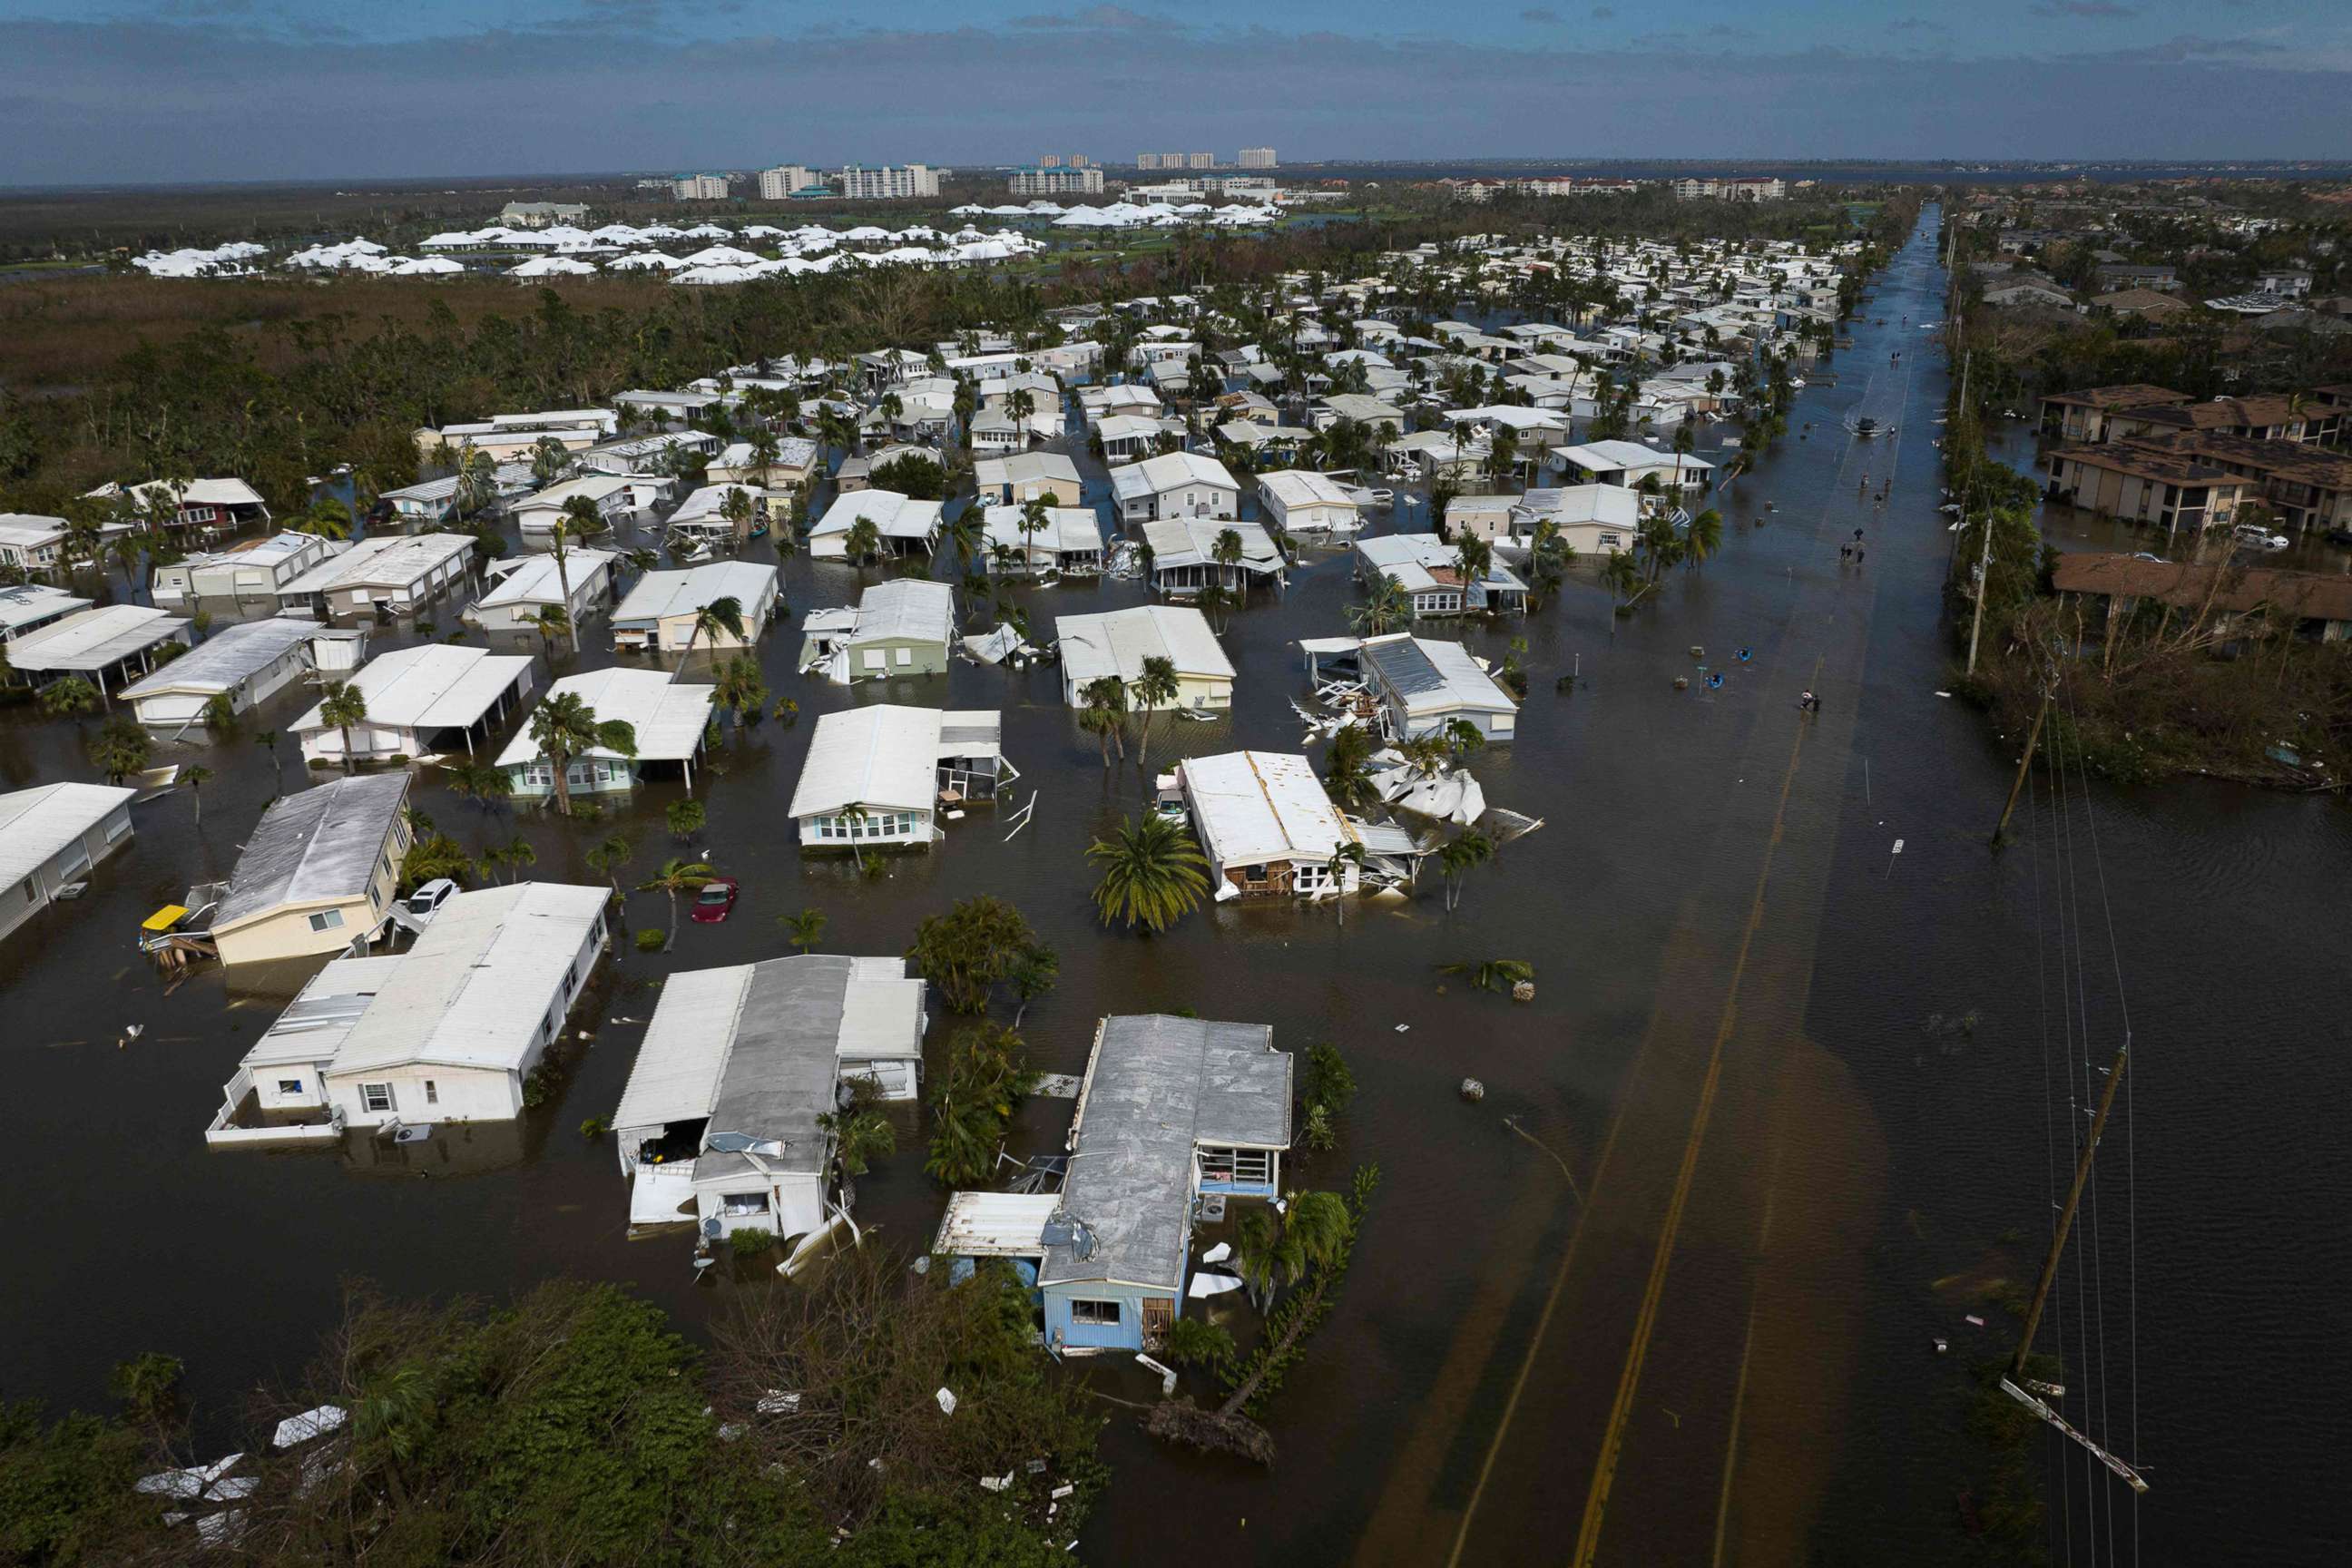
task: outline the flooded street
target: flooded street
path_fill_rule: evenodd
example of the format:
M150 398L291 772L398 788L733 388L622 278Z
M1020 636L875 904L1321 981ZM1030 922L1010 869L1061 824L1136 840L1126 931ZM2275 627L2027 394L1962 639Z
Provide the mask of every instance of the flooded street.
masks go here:
M1983 1458L1966 1431L1970 1363L2007 1342L1961 1319L1992 1310L1937 1280L2032 1279L2065 1135L2063 998L2051 999L2060 894L2047 799L2005 853L1986 849L2015 754L1939 687L1947 671L1937 433L1946 379L1933 208L1759 470L1710 499L1726 519L1722 551L1622 621L1585 563L1538 613L1465 637L1490 658L1524 635L1531 686L1516 742L1474 760L1490 802L1547 822L1469 876L1452 915L1437 896L1349 910L1215 906L1147 941L1095 923L1085 845L1145 797L1145 770L1101 767L1047 668L835 687L793 674L806 610L855 601L861 574L794 557L783 568L791 614L760 650L772 692L803 710L713 751L701 847L744 890L731 921L685 929L667 956L619 943L577 1026L595 1036L559 1097L512 1127L444 1128L427 1143L334 1153L208 1154L201 1135L240 1056L304 977L202 970L169 995L133 941L142 917L230 864L273 791L257 731L300 714L310 696L282 693L240 735L157 749L211 768L199 829L186 789L134 809L137 836L69 902L0 944L0 1044L13 1067L0 1387L95 1406L112 1363L150 1349L183 1356L205 1417L225 1431L257 1383L297 1376L352 1279L399 1295L508 1292L555 1273L630 1281L697 1332L740 1291L779 1288L765 1268L697 1285L680 1237L631 1243L613 1149L578 1128L613 1111L664 974L784 952L778 915L823 909L826 952L898 953L920 918L979 890L1011 900L1060 953L1061 980L1024 1026L1038 1068L1079 1072L1098 1015L1179 1008L1272 1025L1280 1048L1338 1041L1362 1085L1337 1150L1286 1167L1297 1185L1341 1188L1360 1163L1384 1175L1340 1305L1268 1407L1274 1472L1157 1447L1119 1411L1104 1436L1116 1478L1076 1555L1096 1563L1976 1563L1957 1498ZM2106 1431L2149 1468L2151 1493L2079 1523L2156 1563L2335 1561L2343 1532L2332 1459L2352 1447L2352 1366L2340 1349L2352 1269L2340 912L2352 818L2337 802L2189 783L2092 794L2096 848L2075 841L2070 926L2087 949L2074 1055L2111 1056L2121 1025L2101 910L2111 911L2136 1043L2128 1142L2121 1106L2083 1235L2098 1266L2042 1331L2106 1399ZM877 877L799 853L784 809L819 711L879 700L1002 710L1016 789ZM1343 553L1316 549L1284 595L1256 594L1223 638L1239 673L1231 718L1156 727L1150 758L1299 744L1300 638L1339 634L1357 595ZM665 782L595 828L468 805L425 773L415 804L474 850L526 837L537 879L595 882L582 852L615 825L637 839L636 881L670 855ZM907 1110L897 1154L858 1183L859 1215L900 1247L928 1241L940 1205ZM0 788L89 775L75 725L0 713ZM1532 962L1538 995L1518 1005L1436 973L1494 957ZM1033 590L1031 623L1143 600L1137 583ZM1017 1135L1031 1149L1059 1143L1068 1103L1032 1101ZM1840 422L1864 406L1895 433L1859 441ZM634 894L631 923L667 924L660 894ZM1003 820L1036 790L1034 825L1005 843ZM614 661L596 625L583 668Z

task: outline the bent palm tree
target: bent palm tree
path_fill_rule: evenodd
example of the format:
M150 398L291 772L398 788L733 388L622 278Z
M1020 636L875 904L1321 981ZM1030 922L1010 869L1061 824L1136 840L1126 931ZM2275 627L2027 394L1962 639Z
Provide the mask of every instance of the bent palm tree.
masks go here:
M568 565L569 542L574 540L583 543L602 534L607 527L594 501L584 496L569 497L551 532L551 552L557 565L560 583L567 613L571 601ZM576 626L567 626L570 650L576 658L580 650Z
M674 858L666 862L656 876L639 885L639 890L660 890L666 892L669 900L670 921L661 952L667 952L673 947L678 917L677 899L681 892L696 891L716 878L715 870L709 863Z
M710 601L698 611L689 633L689 639L682 653L681 663L690 658L698 641L707 641L716 650L719 635L723 633L740 644L747 641L740 601L732 595L722 595Z
M1091 843L1087 857L1103 868L1094 894L1098 912L1107 926L1122 919L1130 929L1139 923L1151 932L1162 931L1179 917L1196 908L1208 889L1207 860L1188 830L1170 819L1149 814L1139 822L1128 819L1107 839Z
M1139 769L1148 768L1148 752L1153 718L1159 709L1172 705L1180 696L1181 685L1172 658L1162 656L1149 656L1144 658L1140 675L1130 689L1143 714L1139 746Z

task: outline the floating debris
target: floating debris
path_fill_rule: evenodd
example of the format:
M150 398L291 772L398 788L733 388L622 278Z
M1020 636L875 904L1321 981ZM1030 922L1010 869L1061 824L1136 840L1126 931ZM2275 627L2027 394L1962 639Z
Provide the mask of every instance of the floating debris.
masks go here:
M1459 1085L1459 1093L1464 1100L1473 1103L1482 1101L1486 1091L1482 1081L1475 1078L1465 1077Z

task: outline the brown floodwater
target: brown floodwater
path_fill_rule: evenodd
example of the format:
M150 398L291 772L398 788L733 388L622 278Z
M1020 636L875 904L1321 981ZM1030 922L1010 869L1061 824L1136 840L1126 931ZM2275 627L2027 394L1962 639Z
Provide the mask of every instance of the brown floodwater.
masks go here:
M1452 915L1437 897L1350 910L1215 907L1147 942L1095 924L1083 847L1147 788L1134 765L1106 772L1060 702L1055 673L976 668L849 690L796 678L797 627L783 626L761 650L770 685L804 712L718 748L700 844L745 889L730 922L685 930L667 956L619 951L583 1025L596 1037L557 1100L514 1126L456 1129L397 1152L209 1155L200 1135L236 1061L301 976L199 973L171 994L135 949L136 922L198 877L225 873L271 792L267 757L244 737L163 749L213 768L199 829L185 790L136 808L137 837L68 903L0 944L0 1045L12 1068L0 1389L95 1406L111 1363L150 1348L185 1357L206 1433L228 1440L247 1390L298 1374L350 1279L403 1294L508 1293L560 1272L632 1282L696 1332L765 1274L695 1283L682 1241L625 1239L625 1194L610 1150L576 1129L614 1108L662 975L783 952L775 915L822 908L831 951L897 952L922 916L982 889L1017 903L1062 954L1062 984L1026 1020L1040 1067L1077 1071L1099 1014L1178 1007L1271 1024L1285 1048L1339 1041L1363 1086L1338 1150L1295 1164L1299 1184L1341 1186L1360 1163L1384 1178L1341 1303L1266 1413L1280 1452L1273 1473L1155 1447L1116 1406L1105 1444L1118 1478L1075 1554L1095 1563L1969 1563L1959 1494L1983 1466L1965 1430L1970 1363L1997 1347L1943 1279L2031 1276L2066 1135L2066 1062L2110 1055L2121 1022L2103 913L2109 909L2138 1049L2074 1268L2043 1334L2069 1355L2070 1412L2147 1464L2154 1489L2135 1506L2045 1449L2053 1552L2117 1543L2147 1563L2334 1561L2346 1531L2331 1461L2352 1447L2344 1294L2352 1279L2340 942L2350 822L2336 802L2189 782L2077 797L2065 862L2046 797L2010 851L1985 848L2014 752L1950 700L1938 595L1948 550L1934 439L1945 390L1932 210L1770 458L1723 496L1724 550L1622 622L1586 571L1525 624L1463 634L1491 657L1521 634L1534 683L1517 743L1476 759L1490 800L1547 822L1469 878ZM783 812L816 712L877 700L999 708L1035 822L1012 841L986 809L877 879L798 853ZM1226 641L1242 675L1230 719L1160 728L1151 755L1297 745L1298 638L1344 630L1346 559L1318 551L1289 587L1234 616ZM464 804L426 774L418 805L474 846L528 838L539 877L588 881L586 830ZM940 1208L908 1114L899 1154L859 1184L861 1217L899 1246L927 1239ZM0 785L88 776L74 726L0 712ZM1533 1003L1467 992L1437 966L1497 956L1538 966ZM795 558L784 569L792 612L851 600L859 574ZM625 814L642 879L665 855L669 783L646 787ZM1032 621L1142 599L1135 584L1034 590ZM2089 958L2073 1012L2054 994L2059 909ZM1018 1145L1055 1144L1067 1102L1025 1107ZM1862 444L1840 422L1864 405L1898 428ZM1893 485L1883 510L1856 500L1863 470ZM247 730L292 719L304 699L285 694ZM666 923L659 895L635 896L632 921ZM1104 1385L1139 1397L1145 1380L1102 1367ZM1857 569L1836 552L1859 526L1869 554ZM1727 678L1674 690L1702 662Z

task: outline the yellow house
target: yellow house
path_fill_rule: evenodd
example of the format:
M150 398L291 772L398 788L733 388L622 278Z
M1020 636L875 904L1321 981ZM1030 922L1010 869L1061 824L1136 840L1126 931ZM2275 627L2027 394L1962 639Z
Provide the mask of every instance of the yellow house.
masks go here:
M373 938L395 903L400 868L413 839L404 813L410 777L404 772L342 778L281 798L267 811L241 854L212 924L211 935L224 965L338 952Z

